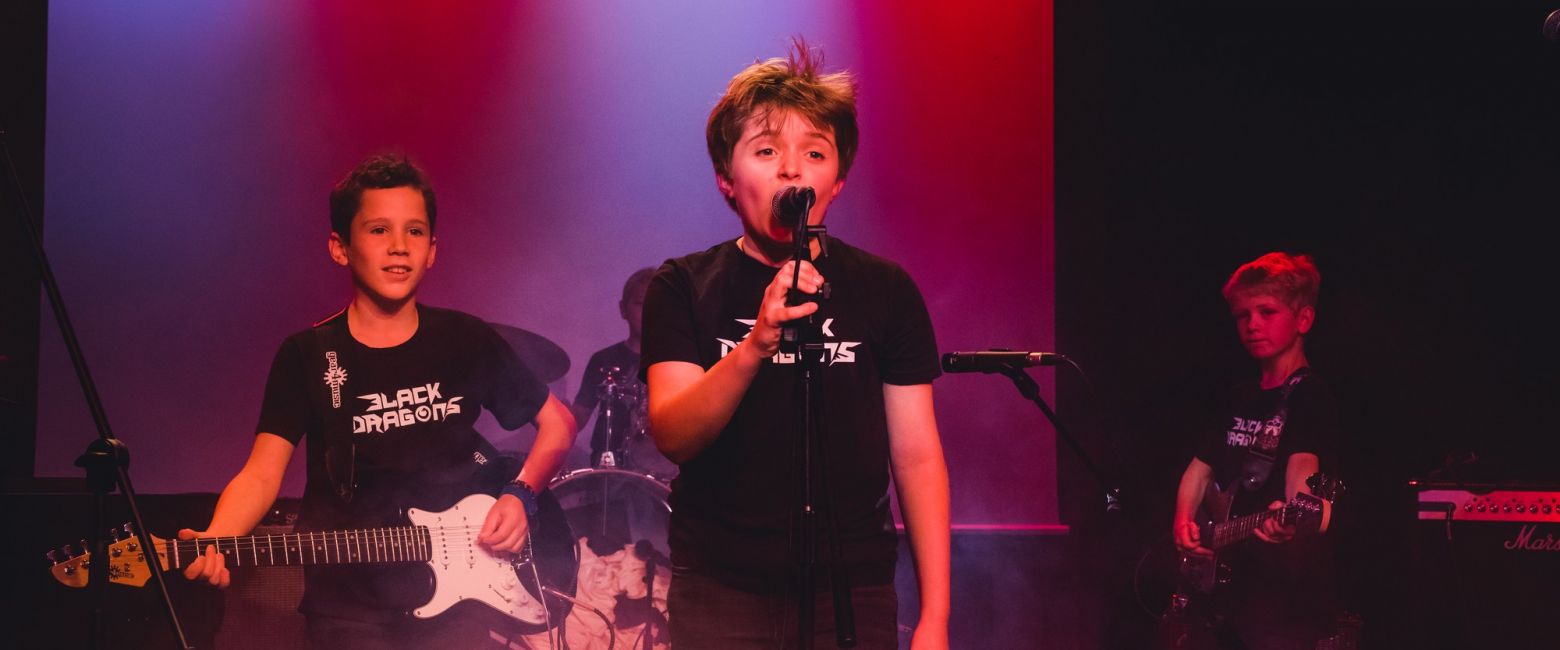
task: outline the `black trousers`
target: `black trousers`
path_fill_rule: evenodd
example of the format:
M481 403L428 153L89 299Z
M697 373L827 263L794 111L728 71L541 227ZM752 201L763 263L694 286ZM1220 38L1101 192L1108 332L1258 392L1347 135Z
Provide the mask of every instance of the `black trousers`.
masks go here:
M756 593L730 587L709 576L686 570L675 570L671 581L668 603L672 647L678 650L783 650L798 647L798 618L796 614L796 595L790 592ZM894 585L856 586L852 592L858 647L864 650L893 650L898 648L897 597ZM832 591L825 589L816 593L814 649L836 648Z
M432 619L403 618L388 623L370 622L316 615L307 615L307 628L309 647L314 650L437 650L499 649L508 647L507 643L490 635L491 619L476 614L475 607L456 607Z

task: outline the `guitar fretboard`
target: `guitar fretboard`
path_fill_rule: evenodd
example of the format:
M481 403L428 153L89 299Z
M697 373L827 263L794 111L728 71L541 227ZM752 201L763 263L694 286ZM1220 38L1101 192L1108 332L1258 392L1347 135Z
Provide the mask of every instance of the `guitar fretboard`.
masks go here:
M269 566L399 562L425 562L430 560L432 545L428 528L420 526L266 535L203 538L191 540L165 540L166 559L171 569L182 568L197 559L206 547L213 546L224 555L228 566Z
M1265 520L1281 515L1285 509L1255 513L1237 518L1214 526L1213 539L1210 548L1216 550L1228 545L1245 540L1253 536L1254 531L1258 529Z

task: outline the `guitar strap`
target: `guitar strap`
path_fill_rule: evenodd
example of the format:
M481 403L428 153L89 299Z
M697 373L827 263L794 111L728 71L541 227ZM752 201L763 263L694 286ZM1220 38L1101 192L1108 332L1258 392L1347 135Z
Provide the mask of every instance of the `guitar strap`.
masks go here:
M340 406L339 387L334 395L317 387L309 392L314 398L316 412L321 414L319 422L325 442L325 469L334 494L345 504L353 500L357 484L355 473L355 445L351 439L349 430L332 421L331 412ZM326 359L332 368L336 366L336 351L329 349L326 331L332 318L315 324L311 329L314 336L306 337L308 344L305 352L306 366L311 366L320 359Z
M1264 422L1261 431L1254 442L1248 448L1242 464L1240 485L1243 490L1253 492L1261 488L1269 479L1276 460L1278 446L1287 420L1288 400L1292 391L1309 373L1309 369L1304 367L1295 371L1282 385L1278 400L1272 413Z

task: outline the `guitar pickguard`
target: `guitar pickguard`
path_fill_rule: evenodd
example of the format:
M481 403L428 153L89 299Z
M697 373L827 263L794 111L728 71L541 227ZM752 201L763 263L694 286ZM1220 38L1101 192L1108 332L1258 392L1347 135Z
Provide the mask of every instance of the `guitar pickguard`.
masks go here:
M475 541L484 520L495 499L485 494L474 494L466 497L452 507L442 512L432 512L414 508L407 511L408 519L415 525L430 529L431 555L429 564L435 575L435 590L430 600L422 606L412 610L414 617L428 618L441 614L455 604L467 600L479 601L515 619L532 624L545 624L548 616L546 608L521 585L521 576L517 575L515 554L497 553Z

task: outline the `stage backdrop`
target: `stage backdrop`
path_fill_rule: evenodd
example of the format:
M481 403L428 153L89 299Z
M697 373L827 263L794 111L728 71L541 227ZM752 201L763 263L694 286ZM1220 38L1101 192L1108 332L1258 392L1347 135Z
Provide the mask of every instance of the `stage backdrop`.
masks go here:
M615 305L623 281L633 270L740 235L738 221L717 194L702 135L707 113L733 73L758 58L784 54L789 36L801 34L825 52L828 66L858 73L863 146L845 192L829 214L830 233L901 262L922 286L943 351L1000 346L1049 350L1054 340L1051 1L981 3L808 1L780 3L478 0L474 2L243 0L229 2L60 0L50 3L46 244L115 431L132 447L135 484L146 492L218 491L246 458L268 365L280 339L345 305L351 286L326 254L328 188L365 153L404 151L429 172L440 194L439 257L421 299L543 334L567 350L574 366L554 390L572 397L588 354L625 336ZM936 382L939 418L951 470L956 524L1055 524L1055 443L1051 428L1003 377L955 375ZM39 476L78 476L71 462L95 434L52 318L44 316L40 381ZM510 434L488 424L485 432L507 448L528 445L530 433ZM301 493L302 464L294 464L283 494ZM1035 372L1050 395L1052 369Z

